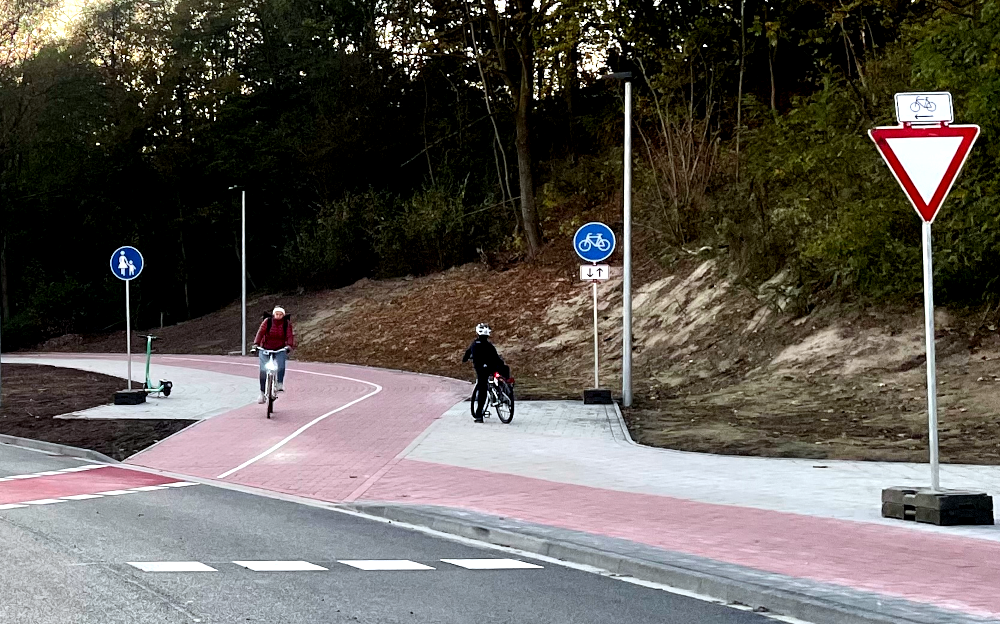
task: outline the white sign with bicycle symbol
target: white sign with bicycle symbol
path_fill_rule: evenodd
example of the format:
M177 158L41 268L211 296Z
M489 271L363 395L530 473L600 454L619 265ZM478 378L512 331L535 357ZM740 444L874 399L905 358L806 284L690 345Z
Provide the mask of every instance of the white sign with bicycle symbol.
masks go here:
M574 248L579 257L588 262L596 263L604 260L611 256L616 245L615 236L611 228L601 222L591 222L580 227L574 237Z
M895 93L895 104L897 121L902 124L949 123L954 121L952 98L950 92Z

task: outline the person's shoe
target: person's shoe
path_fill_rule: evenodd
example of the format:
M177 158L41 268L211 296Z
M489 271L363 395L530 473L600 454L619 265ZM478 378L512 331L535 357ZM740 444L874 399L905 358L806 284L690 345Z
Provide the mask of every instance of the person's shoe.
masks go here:
M260 404L264 404L266 400L263 392L260 392L258 398L257 403Z
M476 417L475 419L474 417L474 422L479 423L483 423L484 421L482 417Z
M276 388L278 392L283 392L284 390L283 384L282 382L278 382L276 385Z

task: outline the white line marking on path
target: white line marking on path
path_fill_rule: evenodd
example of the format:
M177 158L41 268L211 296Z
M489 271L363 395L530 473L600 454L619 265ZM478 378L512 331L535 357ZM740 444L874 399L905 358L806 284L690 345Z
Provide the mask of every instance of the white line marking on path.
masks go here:
M292 372L338 379L350 381L374 387L375 390L363 396L322 415L309 422L267 450L247 461L217 476L216 479L224 479L268 456L281 448L310 428L329 417L353 406L381 392L383 387L375 383L344 376L289 368L287 372ZM259 368L259 363L225 362L194 358L183 358L167 357L166 359L182 361L189 361L216 364L225 364L249 367Z
M542 569L542 566L514 559L441 559L441 561L447 563L470 570L498 570L521 569Z
M429 566L408 560L339 560L338 562L352 567L367 571L414 570L434 570L434 568Z
M23 501L23 505L47 505L65 502L58 499L39 499L37 500L27 501Z
M0 510L7 510L9 509L24 508L28 506L24 504L3 504L1 505L0 506Z
M127 564L145 572L217 572L216 569L202 563L193 561L180 561L176 562L127 562Z
M132 490L112 490L110 491L98 492L97 495L104 496L116 496L134 493Z
M103 498L102 496L94 494L81 494L77 495L74 495L59 497L63 500L71 501L88 500L92 499Z
M235 564L253 571L264 572L293 571L329 571L324 567L304 561L234 561Z

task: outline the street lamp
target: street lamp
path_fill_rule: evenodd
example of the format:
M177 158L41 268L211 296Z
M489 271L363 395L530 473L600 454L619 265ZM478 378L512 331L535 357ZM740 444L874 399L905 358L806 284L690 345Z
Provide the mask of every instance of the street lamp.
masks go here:
M246 356L247 335L246 318L247 318L246 305L247 299L246 292L246 210L245 189L235 185L228 188L231 190L240 190L242 197L241 226L241 286L242 290L241 303L241 355Z
M632 271L631 258L631 185L632 179L631 138L631 80L634 75L630 72L615 72L601 77L602 80L616 80L625 82L624 154L623 233L623 358L622 366L623 407L631 407L633 398L632 387L632 309L631 286Z

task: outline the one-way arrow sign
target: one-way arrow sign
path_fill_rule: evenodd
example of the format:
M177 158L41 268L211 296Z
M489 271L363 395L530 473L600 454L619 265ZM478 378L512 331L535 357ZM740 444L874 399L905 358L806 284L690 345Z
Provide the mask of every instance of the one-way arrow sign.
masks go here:
M610 275L610 269L608 265L596 264L590 265L580 265L580 272L581 280L586 281L604 281L609 279Z

